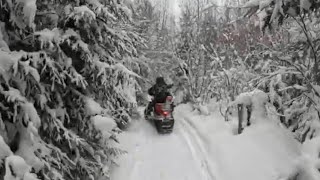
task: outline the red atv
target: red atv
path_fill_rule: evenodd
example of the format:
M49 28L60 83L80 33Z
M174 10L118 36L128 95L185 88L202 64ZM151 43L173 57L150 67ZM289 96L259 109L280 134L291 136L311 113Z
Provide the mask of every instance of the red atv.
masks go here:
M173 129L174 123L174 119L172 114L174 106L173 99L173 97L171 96L167 96L165 100L165 101L160 103L156 102L154 107L153 110L149 116L145 114L145 118L146 120L150 120L154 122L158 132L161 133L171 133Z

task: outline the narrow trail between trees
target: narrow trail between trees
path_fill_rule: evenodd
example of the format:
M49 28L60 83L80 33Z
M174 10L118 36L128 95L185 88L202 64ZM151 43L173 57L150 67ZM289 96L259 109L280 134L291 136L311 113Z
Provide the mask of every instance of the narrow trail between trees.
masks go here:
M211 113L206 115L195 109L191 106L186 104L176 107L174 114L175 122L175 126L171 134L163 135L158 134L154 126L149 122L143 119L134 121L129 129L118 136L122 150L123 149L129 152L117 160L119 166L112 167L111 180L258 180L271 180L290 179L299 172L303 180L319 180L318 175L311 174L318 171L309 167L314 167L314 162L308 159L301 146L291 135L287 130L281 127L270 119L257 118L254 125L247 127L241 135L235 135L234 133L237 128L237 123L236 119L227 122L218 114L217 107L213 105L209 107ZM311 175L318 178L303 178L306 177L311 177ZM301 167L302 162L305 167Z
M206 149L202 140L195 128L192 127L183 117L175 114L176 122L173 132L171 134L163 135L158 134L151 123L143 119L138 120L133 122L132 125L128 131L122 133L119 138L124 149L128 151L128 154L121 156L119 160L119 167L115 167L112 172L111 179L118 180L216 180L213 173L209 170L213 169L211 164L207 159Z

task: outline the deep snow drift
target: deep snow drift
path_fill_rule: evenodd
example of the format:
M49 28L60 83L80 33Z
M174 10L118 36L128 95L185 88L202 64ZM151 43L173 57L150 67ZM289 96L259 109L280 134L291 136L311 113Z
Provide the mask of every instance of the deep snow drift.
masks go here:
M236 121L225 122L218 112L216 104L208 108L209 115L202 115L190 105L180 105L175 112L176 124L173 133L168 135L159 135L149 122L142 120L136 121L127 133L125 132L119 137L124 149L128 151L128 154L123 156L119 159L119 167L115 167L112 175L112 179L117 180L205 180L287 180L297 177L297 180L313 180L320 179L319 173L317 172L315 167L318 162L314 156L318 149L315 147L316 143L307 142L307 145L301 145L294 139L290 133L276 124L272 121L263 121L246 128L241 135L234 135L235 125Z

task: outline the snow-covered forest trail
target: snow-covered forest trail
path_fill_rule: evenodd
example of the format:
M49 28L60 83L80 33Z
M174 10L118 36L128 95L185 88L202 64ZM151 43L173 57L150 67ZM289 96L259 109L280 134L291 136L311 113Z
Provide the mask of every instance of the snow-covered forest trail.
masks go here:
M189 105L181 105L176 108L174 115L176 121L174 129L171 134L163 135L158 134L154 126L149 122L143 119L134 121L129 129L118 136L121 148L128 152L117 160L119 166L114 166L112 170L111 179L114 180L258 180L271 180L289 179L294 176L298 172L304 180L313 178L304 178L310 173L305 171L306 168L296 164L304 159L306 167L312 166L312 162L304 158L304 153L300 144L293 139L288 131L280 127L275 123L271 121L261 122L246 128L242 134L236 136L237 121L233 120L225 122L221 115L217 112L217 107L213 103L212 107L208 107L211 113L206 115L201 113Z
M210 169L213 169L207 159L206 151L202 140L195 129L183 118L176 114L176 122L174 130L171 134L163 135L159 135L151 123L142 119L135 121L129 130L119 136L121 144L125 145L124 149L126 149L129 153L119 158L119 167L117 167L113 170L112 179L121 180L196 180L215 180L214 176Z

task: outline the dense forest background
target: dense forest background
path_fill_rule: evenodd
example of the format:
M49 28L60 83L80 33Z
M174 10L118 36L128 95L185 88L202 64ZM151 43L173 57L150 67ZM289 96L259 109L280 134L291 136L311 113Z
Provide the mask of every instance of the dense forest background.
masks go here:
M146 103L146 90L158 75L164 76L166 80L175 84L173 91L177 97L177 103L193 102L195 108L199 108L213 99L220 103L221 114L227 119L233 108L228 106L240 93L247 92L257 88L269 94L270 112L276 114L280 123L291 131L300 143L318 136L320 131L320 86L319 55L320 41L319 12L320 2L313 0L227 0L223 1L205 0L181 0L178 7L168 0L44 0L0 0L0 178L16 177L27 179L108 179L111 166L117 156L126 153L118 147L117 133L126 127L137 113L137 107Z

